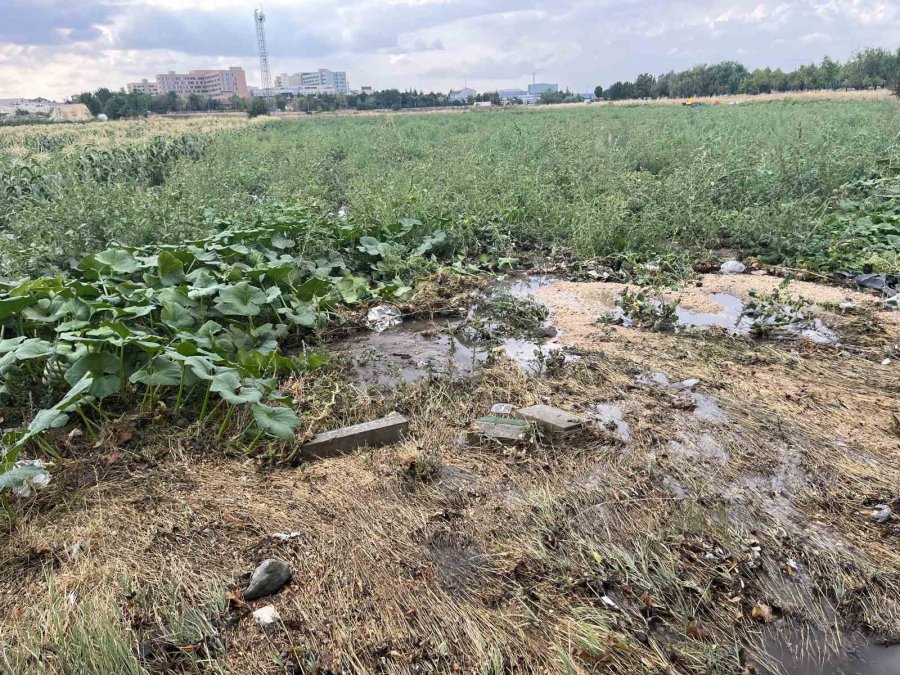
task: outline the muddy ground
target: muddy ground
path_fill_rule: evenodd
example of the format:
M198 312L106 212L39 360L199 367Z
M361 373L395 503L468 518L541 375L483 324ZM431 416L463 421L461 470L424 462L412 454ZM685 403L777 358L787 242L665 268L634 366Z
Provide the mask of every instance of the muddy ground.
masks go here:
M457 328L474 301L467 292L428 299L447 311L377 334L331 335L332 349L343 356L331 370L288 381L311 433L397 411L410 417L411 433L404 443L291 467L244 459L204 429L167 427L165 415L122 418L97 447L59 463L50 486L19 506L20 518L0 547L0 669L5 672L450 673L898 673L900 661L900 518L872 519L878 504L900 511L900 433L898 417L900 320L874 297L851 289L794 281L787 290L816 302L810 315L836 336L836 343L797 335L754 338L732 329L751 291L770 291L782 282L775 275L701 275L668 297L681 299L682 329L660 333L611 322L621 285L537 277L503 287L546 304L558 336L509 339L486 346L467 342ZM566 437L534 436L517 447L460 442L460 433L497 402L550 404L585 416L586 429ZM290 585L271 598L245 604L235 592L261 560L282 558L294 571ZM281 617L267 629L256 624L249 612L272 603Z

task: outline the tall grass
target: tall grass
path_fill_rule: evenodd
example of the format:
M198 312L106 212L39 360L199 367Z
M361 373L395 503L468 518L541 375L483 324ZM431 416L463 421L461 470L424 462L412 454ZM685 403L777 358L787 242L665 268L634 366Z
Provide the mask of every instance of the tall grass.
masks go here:
M314 203L332 213L345 206L353 219L389 223L400 217L419 218L427 228L448 230L459 249L495 251L554 242L574 247L580 255L657 255L671 250L731 246L752 250L776 249L805 235L820 222L836 188L872 173L896 149L900 125L900 106L895 102L783 102L695 109L641 106L414 116L376 116L275 122L216 133L202 158L179 158L156 185L139 173L111 182L91 181L75 170L72 153L52 152L43 167L52 174L51 195L17 199L5 215L7 238L0 243L1 265L7 274L31 273L66 264L67 258L118 240L130 244L179 240L216 229L218 220L250 220L271 203Z

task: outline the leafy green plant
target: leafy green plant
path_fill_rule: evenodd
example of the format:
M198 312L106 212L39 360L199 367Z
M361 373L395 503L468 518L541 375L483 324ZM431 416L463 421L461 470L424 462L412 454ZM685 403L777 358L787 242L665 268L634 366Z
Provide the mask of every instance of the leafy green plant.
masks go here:
M316 223L316 214L293 209L246 227L231 227L215 235L176 246L117 247L84 257L70 275L0 283L0 320L5 338L0 343L0 395L12 396L26 389L59 401L37 413L23 430L6 434L0 475L14 467L22 447L31 442L53 454L53 448L41 438L46 431L66 425L76 413L90 435L96 435L108 399L140 399L145 407L153 408L158 400L167 399L176 415L189 400L198 402L200 421L220 410L219 438L228 430L238 406L249 406L253 423L252 450L262 438L291 439L300 422L277 389L278 374L321 366L324 360L313 354L290 356L279 353L279 345L292 333L309 331L322 323L338 303L353 304L378 297L391 299L412 290L397 280L377 281L353 275L346 260L364 255L355 265L365 267L369 253L370 237L355 227L330 225L328 243L336 247L311 260L304 253L322 250L306 246L304 240ZM408 249L430 250L442 237L431 235L423 242L409 241ZM410 221L387 229L395 241L414 227Z
M749 320L749 327L751 334L760 337L768 335L789 325L804 322L808 317L806 311L812 304L808 299L791 295L787 290L790 280L786 278L780 285L768 293L760 293L754 290L750 291L751 300L744 306L741 317Z
M673 330L678 321L677 314L678 302L668 302L660 298L662 289L651 287L642 287L633 292L626 286L621 293L615 298L615 304L634 325L656 331Z

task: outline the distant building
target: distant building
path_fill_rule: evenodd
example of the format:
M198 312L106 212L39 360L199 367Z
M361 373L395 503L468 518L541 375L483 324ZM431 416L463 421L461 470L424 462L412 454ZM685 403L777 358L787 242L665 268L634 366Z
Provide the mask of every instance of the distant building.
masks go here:
M152 95L174 93L183 98L193 94L199 94L207 97L225 101L236 95L242 98L249 96L245 73L242 67L232 67L226 70L192 70L185 74L181 74L171 71L156 76L154 84L145 79L136 83L129 83L126 88L129 93L135 92Z
M58 103L42 98L31 99L19 98L6 98L0 100L0 116L13 115L21 111L31 114L49 114Z
M502 104L510 104L516 99L524 100L524 98L528 96L528 92L521 89L502 89L497 92Z
M517 89L507 89L499 90L498 94L503 104L510 104L517 100L525 104L535 104L540 101L542 93L557 93L559 89L558 84L542 83L529 84L527 90Z
M588 102L596 100L597 97L593 91L588 91L590 92L585 92L578 94L583 100Z
M334 71L327 69L319 69L315 71L290 74L284 73L277 76L274 83L276 89L285 93L306 94L331 93L347 94L349 89L346 71Z
M158 95L160 92L156 81L150 82L146 78L137 83L130 83L126 85L127 93L136 93L148 95Z
M540 83L536 83L528 85L528 94L539 96L544 93L558 93L559 89L558 84Z
M453 102L468 102L469 99L475 97L477 93L474 89L466 87L459 90L451 91L448 96L449 100Z
M477 101L473 103L474 107L490 107L492 106L492 102L490 101Z

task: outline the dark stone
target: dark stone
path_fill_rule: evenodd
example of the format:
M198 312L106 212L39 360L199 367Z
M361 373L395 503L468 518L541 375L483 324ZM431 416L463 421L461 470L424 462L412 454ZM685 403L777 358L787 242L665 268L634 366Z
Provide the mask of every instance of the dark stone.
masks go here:
M260 564L254 572L248 585L241 594L245 601L251 601L274 594L280 590L291 578L292 574L288 565L277 559L267 559Z

